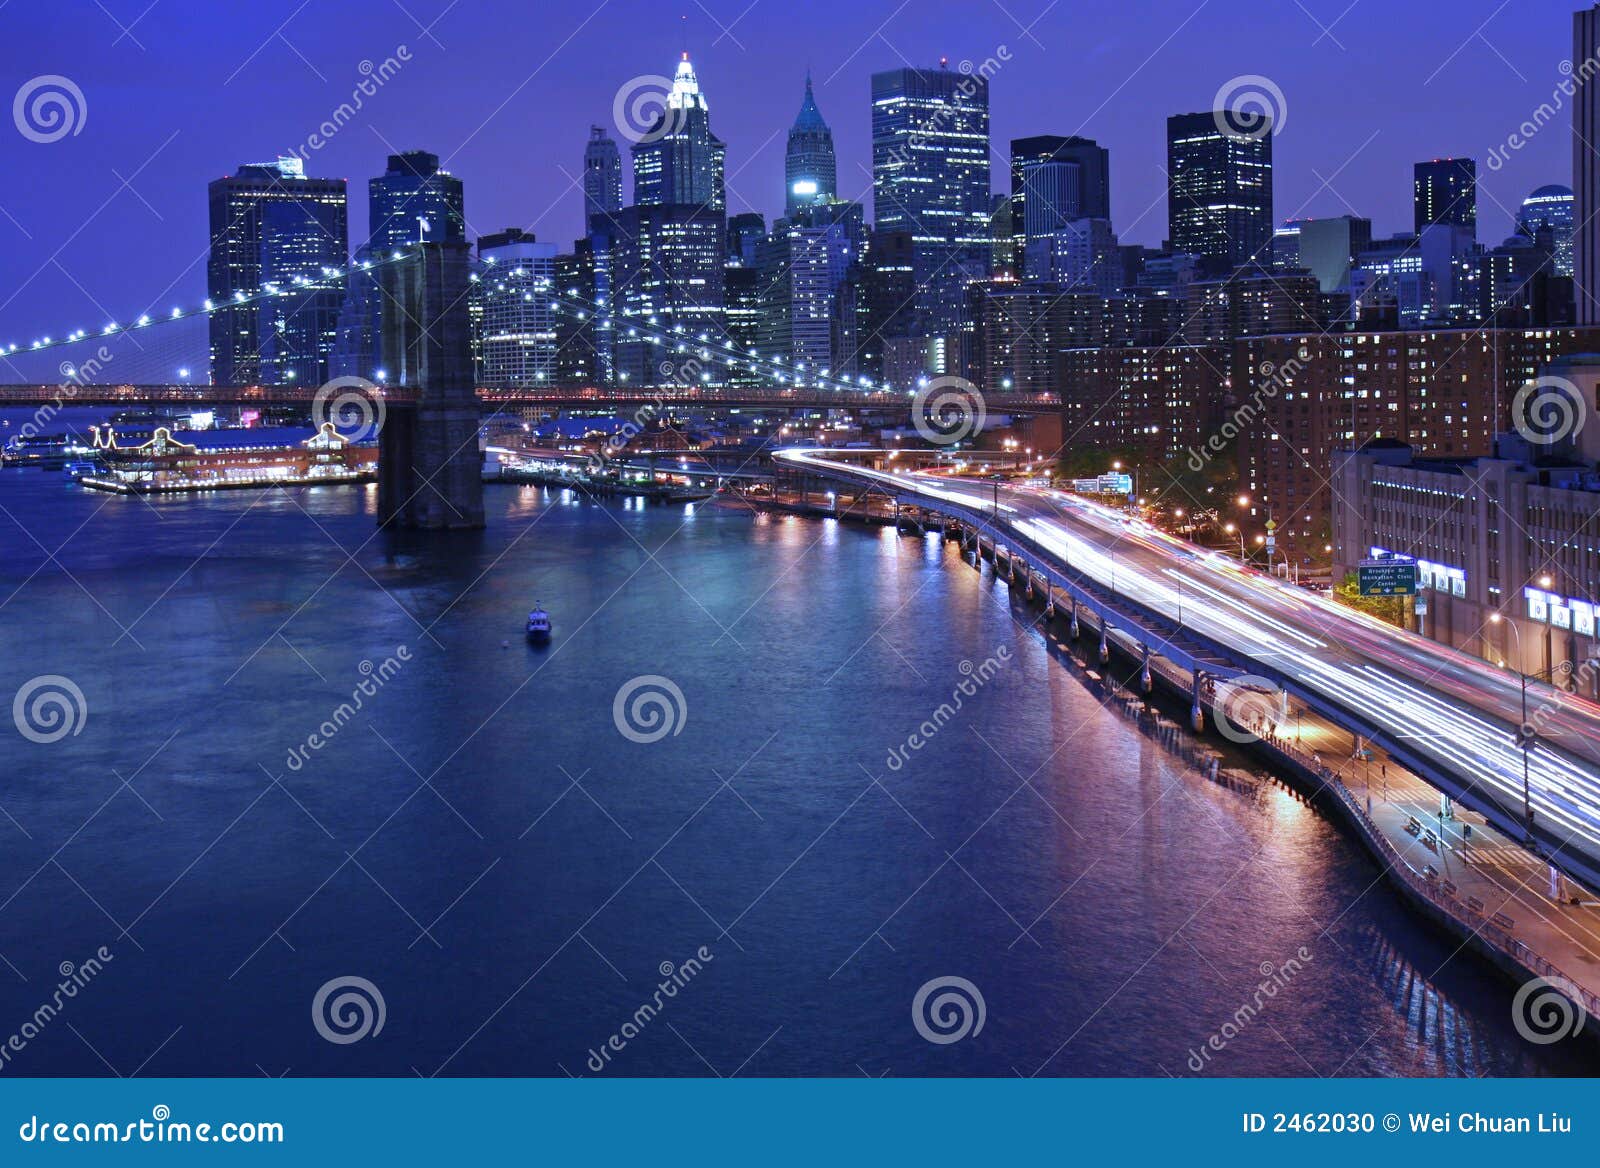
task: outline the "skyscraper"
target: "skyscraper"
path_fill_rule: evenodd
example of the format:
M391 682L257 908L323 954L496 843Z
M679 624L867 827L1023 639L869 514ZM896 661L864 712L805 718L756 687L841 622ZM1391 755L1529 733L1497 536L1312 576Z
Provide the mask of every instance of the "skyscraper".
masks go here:
M440 168L439 156L423 151L410 151L388 156L386 174L369 180L369 244L377 254L426 240L437 242L461 242L466 239L463 181Z
M664 360L667 351L650 335L673 330L694 338L723 336L724 272L727 256L724 184L724 145L711 131L707 103L686 50L678 65L665 110L632 148L635 204L615 215L610 274L612 308L620 311L615 346L617 375L638 385L677 383L690 376L699 384L719 376L715 366L707 361Z
M1055 167L1054 174L1069 173L1074 194L1072 203L1058 206L1060 223L1077 218L1111 219L1110 203L1109 152L1091 139L1075 136L1041 135L1012 140L1010 144L1011 189L1014 203L1013 214L1019 222L1026 217L1029 169L1036 166Z
M552 384L556 374L557 329L554 300L557 256L555 244L538 242L533 234L515 227L478 239L478 255L483 264L479 278L483 308L480 352L481 381L490 385L535 386Z
M1196 255L1209 272L1221 273L1248 262L1270 263L1273 231L1272 122L1263 114L1245 118L1228 109L1219 111L1176 115L1168 118L1168 197L1169 245L1174 252Z
M1600 85L1588 70L1575 71L1577 88L1573 108L1573 144L1574 231L1573 254L1576 318L1579 325L1600 323L1600 222L1596 222L1600 207L1600 108ZM1600 53L1600 4L1575 12L1572 62L1590 62Z
M1420 234L1425 227L1440 224L1464 227L1476 238L1476 163L1471 158L1448 158L1416 163L1414 167L1414 231Z
M682 205L708 208L720 214L725 211L724 175L725 145L711 132L707 101L700 87L686 49L678 64L666 107L653 125L632 148L634 175L634 204L641 206Z
M801 108L788 134L785 171L786 191L786 213L791 216L802 206L819 198L831 199L837 196L836 161L831 130L824 121L814 99L811 77L808 71Z
M592 217L599 215L613 215L622 208L622 166L617 144L601 126L591 126L590 137L585 149L583 182L584 222L586 231Z
M235 175L213 181L208 187L210 242L207 276L208 298L218 306L209 323L212 382L224 385L297 383L316 385L327 379L327 362L335 340L343 292L338 286L304 287L298 281L322 279L324 268L344 268L348 260L347 197L345 180L306 178L300 158L283 158L274 163L241 165ZM238 302L270 285L277 293L261 300Z
M1517 231L1530 240L1534 240L1541 229L1550 232L1555 264L1555 275L1567 277L1573 276L1574 192L1565 186L1552 184L1539 187L1522 202L1517 217Z
M957 332L965 305L965 284L988 275L990 256L990 186L988 78L981 72L952 72L943 64L937 69L904 68L875 74L871 78L874 211L875 229L885 232L909 231L914 239L917 292L916 334L930 341ZM936 352L929 358L932 371L946 371Z

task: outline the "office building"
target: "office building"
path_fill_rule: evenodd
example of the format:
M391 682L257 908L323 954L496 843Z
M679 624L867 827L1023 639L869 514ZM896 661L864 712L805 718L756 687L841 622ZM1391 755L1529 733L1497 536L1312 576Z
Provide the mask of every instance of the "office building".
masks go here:
M1207 271L1217 275L1249 262L1270 263L1273 236L1272 123L1266 116L1245 117L1230 110L1171 116L1167 123L1169 250L1197 256Z
M623 197L622 163L617 145L602 126L591 126L589 139L584 150L583 185L584 222L586 229L595 216L611 216L621 209Z
M327 380L328 360L335 344L344 289L336 283L310 288L304 281L324 279L325 269L343 269L348 261L347 193L344 179L307 178L299 158L283 158L274 163L242 165L234 175L213 181L208 186L210 243L207 271L207 298L217 307L208 321L212 383L230 385L301 383L317 386ZM269 285L276 293L261 299L247 300Z
M831 130L823 119L814 98L811 76L808 71L801 108L788 134L785 162L785 196L786 214L793 216L798 209L817 199L831 200L837 197L836 161Z
M1573 277L1574 239L1574 193L1569 187L1551 184L1539 187L1523 201L1517 215L1517 231L1530 240L1534 240L1541 230L1549 231L1554 257L1554 271L1557 276Z
M1417 163L1414 167L1414 232L1420 235L1427 226L1450 225L1464 228L1472 239L1476 239L1477 213L1476 163L1471 158L1446 158Z
M480 380L484 385L532 387L551 385L556 381L558 341L555 306L557 251L555 244L538 242L534 235L515 227L483 237L478 240L483 310L480 347Z

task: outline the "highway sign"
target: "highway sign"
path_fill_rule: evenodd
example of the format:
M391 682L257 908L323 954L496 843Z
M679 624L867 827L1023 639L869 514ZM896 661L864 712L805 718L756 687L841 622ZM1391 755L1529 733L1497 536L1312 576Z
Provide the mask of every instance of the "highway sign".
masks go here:
M1417 590L1417 572L1415 563L1402 561L1380 561L1368 560L1358 565L1359 590L1361 595L1367 597L1404 596L1415 595Z

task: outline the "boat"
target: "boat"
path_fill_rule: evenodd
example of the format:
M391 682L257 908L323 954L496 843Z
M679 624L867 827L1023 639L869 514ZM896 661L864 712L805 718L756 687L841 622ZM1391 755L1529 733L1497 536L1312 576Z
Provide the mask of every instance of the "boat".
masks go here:
M549 615L542 607L537 606L528 614L526 629L526 634L529 641L535 644L545 644L549 642L551 637L551 623Z

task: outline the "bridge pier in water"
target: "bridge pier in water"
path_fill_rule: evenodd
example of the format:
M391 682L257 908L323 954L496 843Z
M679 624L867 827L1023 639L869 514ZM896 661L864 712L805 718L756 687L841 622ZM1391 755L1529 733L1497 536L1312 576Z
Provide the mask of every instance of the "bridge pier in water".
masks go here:
M414 404L390 405L379 433L379 524L426 529L471 529L485 526L479 441L480 416L471 359L468 305L469 246L464 243L426 243L403 259L383 268L380 286L387 310L382 314L381 352L394 384L418 387L420 399Z

